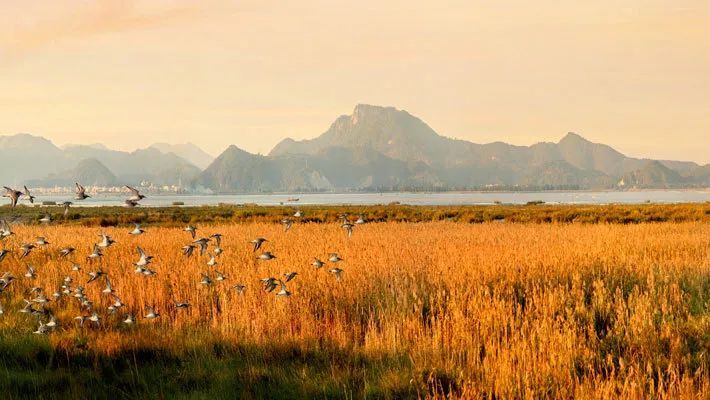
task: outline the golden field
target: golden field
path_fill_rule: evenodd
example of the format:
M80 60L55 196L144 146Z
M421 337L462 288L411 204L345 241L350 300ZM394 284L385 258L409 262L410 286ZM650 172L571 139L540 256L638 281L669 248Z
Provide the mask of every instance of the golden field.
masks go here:
M145 226L145 235L127 235L132 226L106 227L16 225L1 245L14 251L0 265L0 272L9 271L17 278L0 297L5 313L0 316L0 388L12 398L96 397L119 398L304 398L617 398L706 399L710 394L710 225L703 222L663 223L630 225L481 223L471 224L441 221L416 223L386 222L356 226L350 238L337 223L297 223L286 233L280 224L260 222L198 226L198 238L218 232L224 235L216 269L229 277L208 287L199 283L203 272L215 276L206 256L184 257L179 249L193 240L182 228ZM49 297L67 275L84 288L102 319L100 328L72 320L82 313L75 298L62 298L47 305L58 319L60 327L46 335L33 335L38 317L17 312L30 287L41 286ZM125 306L112 316L105 309L114 301L103 293L104 279L86 285L87 273L102 267ZM260 278L279 277L292 270L300 274L286 285L292 296L283 298L261 290ZM337 264L345 271L339 283L329 271L331 263L318 270L310 265L315 256L324 261L335 251L345 260ZM85 259L103 231L117 241L97 263ZM154 257L152 278L134 273L138 245ZM20 244L34 242L36 236L44 236L51 243L19 261ZM249 241L260 236L268 239L262 249L273 252L276 260L258 261ZM161 317L145 320L146 306L154 304ZM78 250L66 259L58 257L58 250L69 245ZM138 317L135 327L120 323L129 311ZM27 262L36 268L37 279L24 278ZM239 282L247 286L242 296L231 287ZM188 309L175 309L175 301L191 303ZM73 261L81 265L81 272L70 271Z

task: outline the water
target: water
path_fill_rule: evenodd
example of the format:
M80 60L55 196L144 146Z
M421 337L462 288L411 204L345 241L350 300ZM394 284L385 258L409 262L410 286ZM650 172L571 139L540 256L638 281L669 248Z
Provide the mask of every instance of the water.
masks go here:
M141 201L141 206L168 206L175 202L184 202L185 206L215 205L222 203L236 204L251 203L262 205L277 205L281 204L300 205L373 205L397 202L410 205L485 205L500 202L506 204L524 204L531 201L543 201L549 204L636 204L648 202L657 203L697 203L710 201L710 190L657 190L635 191L605 191L599 192L577 191L523 192L456 192L434 193L342 193L279 194L234 195L152 195ZM55 201L59 203L68 200L73 201L76 205L93 206L123 205L123 200L129 196L100 195L81 201L72 200L73 195L44 195L38 201ZM288 198L298 198L299 202L288 202Z

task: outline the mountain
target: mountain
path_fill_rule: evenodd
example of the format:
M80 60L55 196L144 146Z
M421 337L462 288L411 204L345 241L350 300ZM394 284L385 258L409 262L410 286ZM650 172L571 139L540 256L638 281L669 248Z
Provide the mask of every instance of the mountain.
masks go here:
M114 186L119 184L114 174L104 165L96 159L91 158L80 161L76 167L59 173L51 174L44 179L32 180L28 182L28 185L34 187L40 186L45 187L50 187L54 186L65 187L73 186L77 181L86 186Z
M126 152L111 150L102 145L68 145L60 148L45 138L28 134L0 136L0 179L5 185L18 186L25 183L36 186L64 186L58 182L74 181L76 176L84 176L88 179L98 182L117 182L121 184L137 184L143 181L148 181L160 185L176 185L182 182L190 182L201 172L200 168L171 152L166 154L154 148ZM96 176L89 173L90 168L96 168Z
M142 181L148 181L161 185L175 185L193 180L200 173L200 169L173 153L165 154L154 148L143 149L130 152L103 149L87 146L72 146L64 150L64 156L76 163L82 160L92 158L100 160L108 169L114 173L119 181L136 185Z
M45 176L50 171L62 170L71 167L71 162L64 157L63 152L50 141L44 138L27 134L19 134L10 136L0 136L0 180L5 184L17 186L29 179Z
M188 143L172 145L167 143L156 143L148 147L156 149L164 153L173 153L186 160L201 169L205 169L214 159L214 157L207 153L197 146L191 143Z
M707 181L705 168L691 162L641 159L628 157L607 145L592 142L575 133L569 133L556 143L543 142L528 146L516 146L500 142L481 144L441 136L423 121L405 111L393 108L358 104L351 115L339 116L325 132L316 138L298 141L288 138L277 144L267 156L256 156L241 150L229 149L205 170L198 180L200 185L219 192L262 190L320 190L327 188L346 190L428 189L435 190L486 188L561 188L612 189L622 179L630 182L630 187L676 187L680 185L700 185Z
M649 161L641 168L626 174L623 178L624 186L629 186L639 188L666 188L679 187L684 184L684 180L678 172L671 169L658 161Z

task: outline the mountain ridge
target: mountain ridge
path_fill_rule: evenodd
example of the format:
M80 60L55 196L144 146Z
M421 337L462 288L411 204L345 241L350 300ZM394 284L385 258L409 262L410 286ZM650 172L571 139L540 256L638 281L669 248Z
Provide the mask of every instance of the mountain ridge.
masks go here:
M192 143L176 144L157 143L131 152L112 150L102 145L67 145L60 148L45 138L25 133L0 137L0 179L12 185L30 181L39 185L65 180L70 176L86 176L99 182L115 182L133 184L147 182L221 193L343 190L449 190L494 189L531 190L557 188L572 189L626 189L636 187L710 187L710 166L692 162L629 157L605 144L593 142L574 132L569 132L556 142L540 142L527 146L512 145L499 141L481 144L440 135L424 121L404 110L358 103L350 115L339 115L322 134L306 140L282 139L267 155L253 154L232 144L217 157L213 157ZM87 172L87 165L102 171L95 178ZM46 171L65 171L53 175ZM97 162L82 164L86 159Z

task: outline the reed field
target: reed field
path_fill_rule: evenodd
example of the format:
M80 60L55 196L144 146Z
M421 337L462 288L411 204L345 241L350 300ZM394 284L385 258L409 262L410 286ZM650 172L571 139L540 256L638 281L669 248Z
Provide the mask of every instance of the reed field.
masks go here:
M705 205L692 210L696 218L640 223L524 223L504 219L471 223L434 217L420 223L375 219L355 227L350 238L338 222L297 220L289 231L273 221L226 220L196 224L198 238L221 232L223 253L208 267L209 254L186 257L179 249L193 240L180 224L144 224L145 234L129 236L131 217L111 224L13 224L11 234L0 245L12 251L0 264L0 273L8 271L16 278L0 296L0 393L2 398L334 398L607 399L706 399L710 397L710 232ZM19 312L32 287L42 287L59 326L46 334L33 334L43 316ZM100 325L86 321L82 327L74 317L89 314L73 296L51 298L66 276L73 278L72 289L82 285L100 319ZM286 284L291 296L280 296L262 289L261 279L295 271L299 275ZM104 270L112 287L125 305L113 314L106 312L114 299L103 293L106 277L87 284L89 271ZM153 257L154 277L134 273L138 245ZM103 232L116 241L97 262L86 260ZM20 259L22 243L33 243L38 235L50 242ZM327 254L336 252L341 258L342 279L337 281ZM269 240L256 252L249 241L258 236ZM70 246L77 250L67 258L59 257L59 249ZM276 260L257 260L261 251L272 251ZM161 316L151 320L143 317L151 305ZM36 278L24 277L28 263L35 267ZM136 316L136 323L130 326L122 322L128 313ZM214 278L211 285L201 284L202 272ZM314 256L326 262L323 268L313 268ZM228 279L216 282L215 271L223 272ZM175 302L188 302L189 308L175 308ZM232 287L244 283L243 295ZM81 271L71 271L74 263L81 265Z

